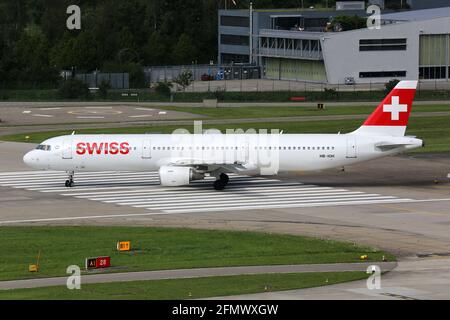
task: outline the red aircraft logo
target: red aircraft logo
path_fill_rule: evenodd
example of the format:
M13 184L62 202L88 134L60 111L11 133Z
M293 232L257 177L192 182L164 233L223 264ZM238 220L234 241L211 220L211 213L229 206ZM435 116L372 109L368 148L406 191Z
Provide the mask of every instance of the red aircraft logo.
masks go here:
M124 155L129 154L130 150L128 142L124 142L120 143L116 142L103 142L99 143L81 142L77 144L76 153L79 155L83 155L87 154L92 155L96 154L99 155L103 154L108 155L108 154L115 155L119 154Z

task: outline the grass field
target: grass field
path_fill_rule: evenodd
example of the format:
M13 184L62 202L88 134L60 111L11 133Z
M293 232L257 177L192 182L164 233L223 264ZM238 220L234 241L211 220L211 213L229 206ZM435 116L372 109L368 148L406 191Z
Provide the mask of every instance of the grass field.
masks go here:
M217 119L233 119L256 118L281 117L304 116L346 115L368 115L374 111L376 104L372 106L326 106L325 102L326 109L320 110L315 107L306 106L296 107L288 107L284 106L276 107L238 107L216 108L194 107L178 107L172 106L164 107L165 110L169 110L197 114ZM450 105L422 105L413 107L413 112L437 112L450 111Z
M362 272L336 272L329 273L271 274L236 276L213 277L186 279L128 282L120 282L105 284L97 284L81 285L81 290L69 290L65 287L53 287L30 289L22 289L6 291L0 291L0 300L9 299L97 299L107 300L120 299L157 299L161 300L184 299L194 299L211 297L264 292L268 289L274 291L289 290L321 286L362 279L366 278L368 275Z
M353 131L360 126L362 122L361 120L334 120L320 121L267 123L263 121L256 123L240 123L237 121L234 123L218 125L204 125L204 128L216 128L222 130L229 128L241 128L245 130L250 128L259 129L279 129L284 131L284 133L335 133L340 132L344 133ZM440 117L431 117L411 118L407 131L407 135L412 135L425 140L427 147L414 150L413 153L439 152L450 152L450 116L442 116ZM77 134L105 134L109 133L124 134L153 133L171 133L180 126L144 126L142 127L108 128L96 129L87 129L77 130ZM41 132L4 136L0 137L0 140L7 141L39 143L49 138L57 136L71 133L71 130L59 130L57 131ZM193 126L183 126L190 131L193 132ZM29 135L29 139L25 138Z
M215 231L183 229L132 227L0 227L0 238L5 245L0 252L0 280L58 276L65 276L66 267L73 264L84 267L86 257L110 255L112 267L117 267L116 272L207 267L217 267L251 265L301 264L344 262L358 262L361 254L368 254L371 261L380 261L385 254L391 261L394 256L369 248L343 242L329 241L296 236L246 232ZM120 253L116 252L116 242L130 240L136 252ZM38 250L42 250L39 274L28 273L28 264L35 263Z
M359 91L342 91L334 93L322 91L309 91L301 90L297 91L231 92L214 91L208 92L188 92L176 92L173 96L173 101L178 102L201 102L205 99L215 99L226 102L289 102L291 97L296 96L305 96L307 101L311 102L318 101L379 101L387 95L383 90ZM57 89L4 89L0 91L0 101L59 101L68 101L60 97ZM76 99L70 101L110 101L137 102L138 98L129 96L127 97L122 96L123 92L139 93L139 102L151 101L170 102L170 97L157 94L148 89L131 89L129 90L110 90L106 99L104 99L97 94L92 94L88 99ZM422 90L418 89L415 100L446 100L450 99L450 90ZM224 81L221 85L226 85Z

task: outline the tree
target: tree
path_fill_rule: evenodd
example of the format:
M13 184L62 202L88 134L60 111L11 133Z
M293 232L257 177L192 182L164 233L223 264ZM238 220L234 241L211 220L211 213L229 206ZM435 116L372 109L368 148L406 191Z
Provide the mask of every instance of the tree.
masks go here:
M88 87L85 83L80 80L76 79L70 79L65 81L64 81L58 91L58 93L61 98L68 99L86 99L90 97L90 92Z
M365 28L367 24L366 19L355 15L353 16L337 16L333 18L332 22L332 26L340 25L342 27L342 31L354 30L355 29Z
M183 33L178 40L178 41L173 50L172 56L174 64L189 64L196 60L196 49L193 44L193 41L187 34Z
M390 93L394 88L394 87L401 81L397 79L393 79L389 81L390 82L385 83L385 90L384 90L386 94Z
M171 93L172 83L168 82L158 82L155 88L155 92L162 96L166 97L170 97Z
M159 32L153 32L149 38L147 43L144 49L143 56L144 64L149 66L156 65L160 65L164 64L168 61L167 54L167 46L164 39Z
M34 86L42 82L55 82L58 76L56 69L49 65L49 44L42 30L37 26L30 26L25 29L16 45L15 55L16 59L17 74L18 80L24 82L32 84Z
M191 71L187 70L179 74L179 76L173 81L177 84L182 87L183 90L191 84L193 80L193 76Z

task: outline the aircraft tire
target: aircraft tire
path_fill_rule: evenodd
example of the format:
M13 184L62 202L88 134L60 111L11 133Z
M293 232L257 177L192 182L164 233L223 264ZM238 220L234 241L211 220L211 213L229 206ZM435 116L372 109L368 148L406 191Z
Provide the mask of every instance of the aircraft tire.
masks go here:
M215 181L213 185L215 190L222 190L224 189L226 184L220 179L219 179Z

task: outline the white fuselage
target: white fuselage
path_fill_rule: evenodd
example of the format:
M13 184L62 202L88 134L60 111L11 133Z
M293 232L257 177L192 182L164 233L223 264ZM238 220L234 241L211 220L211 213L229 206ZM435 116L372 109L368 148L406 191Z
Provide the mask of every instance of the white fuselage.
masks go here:
M144 135L75 135L58 137L46 140L43 144L49 146L49 150L34 150L25 155L24 161L32 167L45 170L78 171L153 171L169 165L196 167L205 163L212 167L216 166L224 168L228 165L240 165L242 170L252 174L270 175L290 171L311 171L339 167L398 153L422 146L422 140L409 137L399 137L347 134L187 134L146 134ZM388 150L376 147L381 143L395 144L400 146Z

